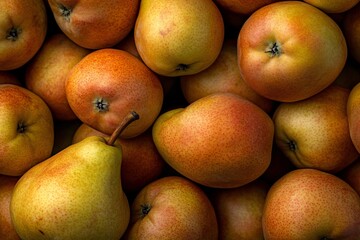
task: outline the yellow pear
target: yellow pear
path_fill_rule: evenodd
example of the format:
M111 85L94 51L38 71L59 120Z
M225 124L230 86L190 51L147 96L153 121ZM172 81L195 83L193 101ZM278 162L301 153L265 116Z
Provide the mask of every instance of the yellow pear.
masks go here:
M335 85L331 85L319 93L311 97L301 101L286 103L280 103L276 109L273 118L275 129L275 136L274 140L276 144L296 167L301 168L314 168L328 172L334 173L343 169L357 159L359 155L351 138L351 133L347 111L347 103L349 98L350 90Z
M36 164L50 157L54 144L54 127L52 114L46 103L37 95L25 88L17 85L8 83L9 84L0 84L0 148L0 174L15 176L20 176Z
M86 138L80 142L68 147L27 171L19 180L14 189L10 205L10 211L15 230L23 240L34 239L80 239L119 239L125 231L129 222L130 214L128 199L124 193L122 187L120 174L122 149L113 145L117 137L130 122L137 119L138 114L129 114L108 141L102 137L94 136Z
M137 50L145 64L158 74L166 76L175 76L186 75L196 73L210 66L216 59L221 50L224 38L224 24L222 16L218 8L212 0L142 0L140 6L138 17L134 29L134 37Z

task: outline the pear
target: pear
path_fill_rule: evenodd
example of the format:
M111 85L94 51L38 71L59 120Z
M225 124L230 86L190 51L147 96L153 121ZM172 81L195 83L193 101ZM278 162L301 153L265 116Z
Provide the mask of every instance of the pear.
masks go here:
M33 239L88 239L120 239L128 225L130 216L129 202L122 188L120 173L122 149L113 145L117 137L127 125L139 117L136 112L131 112L108 140L102 137L95 136L89 137L75 144L69 146L41 163L36 165L26 172L19 180L14 189L10 205L10 211L15 230L23 240Z
M157 118L152 129L154 143L163 159L175 170L182 175L201 185L217 188L230 188L242 186L256 179L262 175L270 164L273 143L274 125L269 115L262 109L252 102L236 94L219 92L208 95L197 100L184 108L176 108L165 112Z
M360 239L360 200L359 196L351 186L337 176L323 171L311 168L293 170L283 176L273 184L271 186L266 196L262 217L262 226L265 240L283 240L281 239L302 240L316 239L323 240L329 239L338 240L356 240Z
M137 50L141 58L148 67L158 74L171 77L195 74L209 67L215 61L221 50L224 39L225 28L221 12L212 0L142 0L134 29L134 39Z

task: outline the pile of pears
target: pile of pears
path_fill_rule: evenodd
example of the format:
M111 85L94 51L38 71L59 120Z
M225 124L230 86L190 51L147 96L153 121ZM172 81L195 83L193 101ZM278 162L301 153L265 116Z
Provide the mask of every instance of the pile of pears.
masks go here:
M0 28L8 28L4 41L0 43L0 84L6 73L24 77L9 92L9 81L0 88L0 120L0 137L0 183L13 182L6 199L0 185L0 240L4 237L24 240L59 239L79 240L174 239L240 239L231 232L253 233L263 239L311 239L314 229L320 232L318 239L334 239L341 235L360 239L360 199L358 193L338 177L351 164L360 159L360 147L355 146L350 134L355 132L360 113L351 115L346 110L348 98L359 110L360 82L355 93L350 92L360 78L347 82L346 70L356 68L360 62L348 54L351 38L345 36L335 21L307 1L255 0L179 0L109 0L105 1L47 0L0 0ZM22 107L47 119L37 124L38 129L45 129L45 121L49 131L37 136L42 141L11 148L10 134L1 130L12 129L23 139L37 134L25 122L26 114L19 110L21 103L15 93L17 89L25 90L38 98L46 109L40 112L40 107ZM54 123L65 124L69 122L80 125L68 144L60 137L53 137L58 131L73 131ZM45 150L45 144L49 154L30 161L35 149ZM22 166L12 172L1 172L1 161L15 169L16 161ZM138 141L129 149L125 140L146 136L149 141ZM151 143L150 154L142 154L143 147L139 142ZM8 153L15 148L29 164L21 164L20 157ZM280 36L276 29L286 29L292 39ZM360 13L360 0L349 0L349 9L357 4ZM236 7L228 6L230 2L246 12L234 12ZM15 177L2 182L1 174ZM347 114L355 130L350 133ZM296 133L304 138L307 146L297 139ZM282 64L279 60L290 59L290 64ZM147 157L155 152L154 163ZM131 175L136 176L134 182L126 180ZM164 169L165 177L157 180ZM141 160L133 159L133 155L140 156ZM299 16L307 22L300 24ZM263 180L275 183L268 186ZM9 216L2 216L5 208ZM316 27L325 31L319 34ZM9 98L11 103L4 107Z

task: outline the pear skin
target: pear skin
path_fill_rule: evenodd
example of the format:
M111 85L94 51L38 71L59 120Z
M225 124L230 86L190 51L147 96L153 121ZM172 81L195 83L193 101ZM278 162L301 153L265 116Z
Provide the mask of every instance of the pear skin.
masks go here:
M131 207L131 217L129 226L122 240L182 240L192 239L190 240L213 240L218 239L218 229L217 218L213 207L208 197L203 189L193 182L181 176L167 176L156 180L147 185L136 195Z
M338 24L321 10L302 1L279 1L260 8L251 15L242 26L238 36L238 65L244 81L257 93L267 98L280 102L292 102L305 99L319 93L335 81L345 65L348 54L346 39Z
M0 70L15 70L25 65L35 55L42 45L45 39L47 33L48 19L44 0L31 0L26 1L16 0L0 1L0 30L1 34L0 49Z
M335 175L314 169L308 168L306 169L296 169L286 174L274 183L270 188L266 197L262 219L263 230L265 239L269 240L290 239L294 240L313 239L340 239L355 240L359 239L360 233L360 200L359 196L353 188L348 184Z
M258 106L246 99L231 93L216 93L202 98L183 108L170 110L159 116L153 126L153 137L155 145L165 161L178 172L188 178L200 184L210 187L239 187L254 180L264 173L270 163L272 148L274 128L271 118Z
M103 138L94 136L72 145L45 161L37 165L24 174L15 187L11 203L11 214L15 228L22 239L55 239L61 237L61 239L119 239L128 224L129 218L129 205L127 199L122 190L120 177L121 157L121 152L119 148L106 145Z
M16 232L13 226L10 214L10 207L9 209L12 192L19 178L17 177L8 176L4 175L0 175L0 239L5 240L21 240L17 233Z
M0 139L0 174L15 176L20 176L33 166L38 163L50 157L54 143L54 129L53 118L50 110L46 103L37 95L26 88L13 84L0 84L0 126L1 130Z
M241 187L226 189L214 189L210 192L211 199L218 218L219 232L219 240L228 240L232 239L241 240L263 240L262 221L262 213L269 185L269 184L261 179L259 179Z
M169 76L177 76L193 74L201 71L210 66L216 59L221 50L224 38L224 24L222 16L219 10L214 2L210 0L175 0L171 1L165 0L141 0L139 12L135 25L134 32L135 43L139 54L147 66L160 75Z
M288 159L298 168L314 168L328 172L334 173L338 172L348 166L359 157L359 153L351 139L351 124L349 125L351 114L347 113L347 104L349 101L350 90L335 85L331 85L319 93L311 97L301 101L279 104L274 113L273 118L275 129L275 136L274 140L276 144Z
M158 77L140 60L130 53L123 50L107 48L94 51L83 58L72 69L67 79L65 88L66 96L70 106L79 119L97 130L110 135L129 111L135 111L142 116L140 120L135 122L125 129L121 137L126 138L134 137L146 131L150 127L157 117L161 110L164 96L162 85Z
M85 1L71 0L48 0L51 11L58 26L70 39L80 46L91 49L98 49L112 47L126 37L133 28L136 20L140 1L138 0L109 0L105 1L89 0Z

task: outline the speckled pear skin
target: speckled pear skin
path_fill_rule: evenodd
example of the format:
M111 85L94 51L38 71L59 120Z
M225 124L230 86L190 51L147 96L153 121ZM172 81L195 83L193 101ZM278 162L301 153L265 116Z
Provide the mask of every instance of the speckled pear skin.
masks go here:
M221 50L225 34L225 27L221 12L215 3L210 0L190 0L186 1L180 0L171 1L165 0L141 0L139 12L134 29L134 38L137 50L145 64L155 72L161 75L172 77L194 74L207 68L215 61Z
M286 174L271 186L266 198L262 221L263 225L264 237L269 240L288 239L298 240L303 239L345 239L354 240L359 239L360 233L360 200L359 196L352 187L335 175L314 169L297 169Z
M235 187L243 185L257 178L266 170L270 163L274 130L273 122L269 116L260 108L251 102L232 93L220 93L207 96L196 101L184 108L175 109L164 113L158 118L153 127L153 139L160 153L168 164L181 174L200 184L211 187Z
M120 171L122 154L120 148L108 145L103 138L94 136L72 145L34 167L24 174L16 185L10 205L12 219L15 228L21 238L25 240L36 239L120 239L128 224L130 213L128 200L122 189Z

